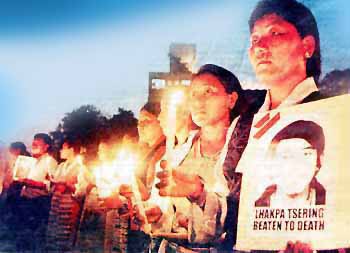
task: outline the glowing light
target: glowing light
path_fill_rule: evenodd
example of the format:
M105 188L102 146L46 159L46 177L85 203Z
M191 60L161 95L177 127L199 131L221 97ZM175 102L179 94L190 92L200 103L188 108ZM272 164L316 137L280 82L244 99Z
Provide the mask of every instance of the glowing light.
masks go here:
M177 89L170 93L169 95L169 104L173 106L176 106L177 105L183 100L184 96L184 91L181 89Z
M104 162L101 166L96 167L93 171L99 196L102 198L108 197L118 192L120 185L125 184L131 184L135 175L135 171L137 167L138 163L137 155L129 150L125 149L121 149L115 156L115 158L112 162L108 163Z

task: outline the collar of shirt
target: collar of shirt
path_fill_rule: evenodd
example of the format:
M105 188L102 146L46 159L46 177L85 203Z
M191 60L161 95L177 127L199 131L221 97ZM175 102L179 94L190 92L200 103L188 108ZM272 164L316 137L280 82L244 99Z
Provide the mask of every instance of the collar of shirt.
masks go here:
M313 92L318 91L318 89L314 80L313 77L309 77L304 80L295 87L289 95L278 107L278 108L282 108L298 104L305 98ZM262 112L269 111L271 107L271 99L270 90L268 90L266 94L266 95L264 103L258 112Z

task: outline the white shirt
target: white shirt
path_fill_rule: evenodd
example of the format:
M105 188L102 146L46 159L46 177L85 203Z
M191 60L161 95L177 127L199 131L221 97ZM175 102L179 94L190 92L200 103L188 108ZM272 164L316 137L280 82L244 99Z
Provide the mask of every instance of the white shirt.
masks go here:
M318 89L314 80L313 77L308 77L297 85L288 96L278 107L279 108L283 108L298 104L300 104L304 98L305 98L313 92L318 91ZM266 94L265 100L258 113L262 112L269 111L271 107L271 97L270 90L268 90Z
M21 192L21 196L32 198L43 196L48 194L48 192L50 185L50 181L57 167L57 161L52 157L48 154L45 154L38 159L34 168L30 170L28 175L27 178L36 181L44 183L46 186L46 190L42 189L38 189L27 186L24 186Z
M28 175L27 178L30 179L41 182L45 182L48 178L49 176L50 180L52 176L57 167L57 163L55 159L48 154L45 154L38 159L34 169L30 170Z
M166 228L164 224L171 225L173 230L180 232L181 228L173 228L177 223L177 216L181 216L180 212L188 217L189 221L189 228L187 232L189 241L199 243L207 243L212 240L214 240L221 235L227 209L226 202L226 196L229 191L227 185L227 183L222 170L222 166L226 156L229 141L235 127L239 118L238 116L232 123L229 128L226 135L226 142L217 159L214 166L211 170L203 170L194 166L189 169L190 172L197 173L203 177L207 195L204 210L195 203L191 203L187 198L171 198L171 203L176 206L176 213L173 212L172 208L169 208L158 223L163 223L162 227L155 230L169 232L171 231L171 227ZM181 169L181 164L186 162L186 156L192 151L192 143L194 140L195 132L191 132L189 139L186 143L181 146L176 148L173 154L175 157L171 166L176 167L180 165L179 169ZM220 219L220 225L216 224L216 216L220 213L222 213ZM199 145L199 140L195 144Z
M81 167L77 160L73 160L72 162L65 161L65 162L60 163L55 171L53 172L52 179L53 182L65 182L75 177L77 177L81 169Z

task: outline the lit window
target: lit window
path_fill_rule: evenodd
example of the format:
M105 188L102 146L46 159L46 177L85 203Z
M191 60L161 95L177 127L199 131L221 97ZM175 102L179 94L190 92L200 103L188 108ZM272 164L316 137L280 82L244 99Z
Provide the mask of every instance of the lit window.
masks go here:
M162 79L152 79L152 88L157 89L161 89L165 87L165 85L166 81Z
M181 84L187 86L189 86L191 82L190 80L181 80Z

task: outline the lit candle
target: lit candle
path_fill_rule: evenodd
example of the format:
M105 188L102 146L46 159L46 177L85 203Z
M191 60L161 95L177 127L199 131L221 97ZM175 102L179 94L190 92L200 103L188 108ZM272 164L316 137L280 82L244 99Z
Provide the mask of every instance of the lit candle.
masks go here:
M140 191L139 190L136 175L136 169L138 165L138 160L135 155L135 154L130 151L122 150L118 155L117 161L120 169L121 169L120 174L119 180L120 184L131 184L133 195L132 199L133 205L137 206L139 210L140 215L143 217L145 222L144 227L144 232L150 234L151 232L151 227L147 220L147 218Z
M184 95L184 94L183 90L176 90L169 94L169 98L167 108L167 123L166 125L168 129L167 128L166 145L166 159L168 162L168 167L170 167L166 169L170 169L173 159L172 155L175 144L176 129L177 125L176 123L177 113L177 107L182 100Z

